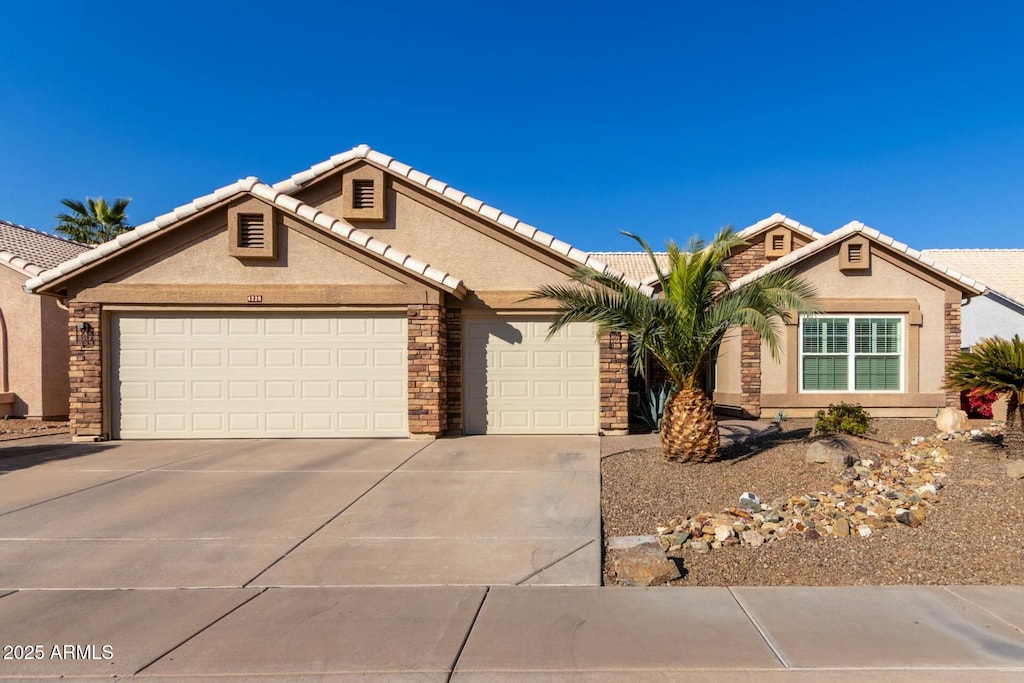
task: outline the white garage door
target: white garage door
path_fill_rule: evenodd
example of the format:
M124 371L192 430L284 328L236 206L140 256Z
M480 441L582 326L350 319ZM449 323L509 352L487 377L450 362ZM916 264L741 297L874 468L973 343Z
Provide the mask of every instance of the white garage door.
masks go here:
M599 350L592 324L572 323L550 340L546 340L549 323L547 319L506 317L466 320L464 346L464 407L466 431L471 434L597 434L599 426Z
M162 315L123 313L113 317L114 367L112 424L115 438L230 438L407 436L407 339L405 315L187 314Z

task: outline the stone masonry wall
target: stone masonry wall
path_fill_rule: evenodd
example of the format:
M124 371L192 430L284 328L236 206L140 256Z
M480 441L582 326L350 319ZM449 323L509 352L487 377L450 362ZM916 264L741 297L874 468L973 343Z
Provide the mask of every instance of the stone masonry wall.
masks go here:
M761 344L756 334L745 326L741 331L740 383L741 407L746 414L752 417L760 417L761 379ZM763 240L732 256L722 265L731 282L767 264Z
M69 328L70 359L69 366L70 390L69 417L71 434L75 437L103 437L102 376L102 346L101 305L93 303L69 303ZM78 328L79 323L87 324L92 330L92 342L83 344Z
M411 435L439 436L445 428L446 415L445 411L447 358L444 309L439 304L418 304L408 306L408 425Z
M464 430L462 399L462 345L463 323L462 311L458 309L447 309L445 315L447 342L446 420L445 431L451 434L462 434Z
M951 362L959 356L962 342L961 329L961 306L959 302L944 304L944 322L945 358L944 368L948 368ZM960 393L956 391L946 391L946 406L960 408Z
M603 336L600 341L600 429L602 433L621 432L628 430L629 423L628 406L629 389L628 384L628 335L620 332L612 332Z

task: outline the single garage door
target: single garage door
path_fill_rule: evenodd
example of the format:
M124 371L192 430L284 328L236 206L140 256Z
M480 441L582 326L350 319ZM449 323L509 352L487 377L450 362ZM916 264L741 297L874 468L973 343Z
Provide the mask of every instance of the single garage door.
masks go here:
M499 317L466 320L464 338L464 407L466 432L472 434L597 434L599 426L599 350L592 324L574 323L564 328L550 340L546 339L550 321L542 318Z
M120 313L112 318L114 359L112 428L116 439L155 438L407 437L407 335L405 314L344 315L322 314L150 314Z

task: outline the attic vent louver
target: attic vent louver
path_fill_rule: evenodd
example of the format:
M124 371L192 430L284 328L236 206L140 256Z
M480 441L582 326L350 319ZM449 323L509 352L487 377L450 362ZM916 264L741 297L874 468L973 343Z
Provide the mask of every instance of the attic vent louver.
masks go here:
M847 260L852 265L857 265L863 263L863 245L858 243L853 243L848 245Z
M238 228L238 246L242 248L251 249L259 249L264 247L266 243L266 237L264 216L261 214L240 214Z
M772 237L772 251L783 251L785 248L785 236L781 234L773 234Z
M374 181L369 179L355 179L353 182L353 188L352 209L370 209L374 208L374 188Z

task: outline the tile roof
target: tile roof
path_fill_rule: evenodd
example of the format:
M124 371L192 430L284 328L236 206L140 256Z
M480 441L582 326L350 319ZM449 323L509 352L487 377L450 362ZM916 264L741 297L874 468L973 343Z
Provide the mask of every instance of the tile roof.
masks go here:
M743 239L748 240L761 232L781 224L795 231L803 234L814 240L822 239L826 236L805 225L780 213L776 213L743 229L737 234Z
M89 250L90 247L58 237L9 222L0 220L0 262L28 277L33 277L46 270Z
M593 255L578 249L498 209L470 196L448 184L363 144L332 157L273 185L274 190L290 194L304 187L319 177L353 160L365 159L427 189L442 195L451 201L479 214L511 232L517 233L578 263L610 275L623 274L598 259ZM646 291L646 286L634 278L626 276L627 282Z
M1024 249L928 249L921 251L924 255L946 263L982 281L994 291L1024 305Z
M356 229L348 223L327 214L263 183L254 177L249 177L198 198L135 228L97 247L38 274L25 284L25 290L31 292L42 286L119 250L150 235L180 222L213 205L240 194L249 193L336 234L363 249L371 251L420 277L430 280L450 291L464 293L466 289L458 278L395 249L388 244Z
M591 255L612 267L646 284L654 284L656 277L649 258L645 252L591 252ZM764 231L779 225L784 225L815 240L823 239L824 235L780 213L776 213L747 227L737 233L742 239L749 240ZM668 254L664 252L654 252L658 265L664 270L669 269Z
M591 256L627 277L641 281L647 281L655 275L649 256L644 252L590 252ZM655 257L659 266L664 270L668 268L668 254L664 252L655 252Z
M962 284L966 289L981 294L987 290L985 285L951 267L940 262L858 221L853 221L822 238L808 244L734 281L731 286L738 287L767 274L787 267L851 235L862 234L892 249L918 261L928 268Z

